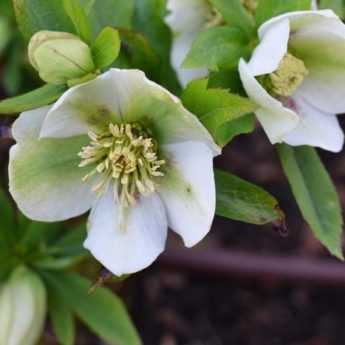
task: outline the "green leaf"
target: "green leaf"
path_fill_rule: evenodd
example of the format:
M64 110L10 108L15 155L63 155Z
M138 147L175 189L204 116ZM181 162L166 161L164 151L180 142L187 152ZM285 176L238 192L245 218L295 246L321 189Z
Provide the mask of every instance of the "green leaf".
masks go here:
M60 291L54 284L50 284L50 280L47 280L48 294L48 309L54 332L58 340L61 345L73 345L75 342L75 324L74 319L71 308L64 298Z
M232 138L234 134L231 130L231 124L227 125L226 129L229 129L229 137L225 139L225 136L228 131L223 128L224 125L256 110L257 105L247 98L242 97L238 95L232 94L226 90L222 89L207 89L208 81L207 79L192 81L184 91L181 97L182 101L186 108L199 117L200 120L214 137L217 143L227 143ZM218 135L221 128L221 140L219 140Z
M2 78L2 83L8 95L13 95L17 94L25 77L23 75L23 69L24 51L21 40L16 39L12 41L7 50L7 58L5 63L4 70Z
M188 68L193 68L206 67L214 71L221 69L230 69L237 66L240 58L245 57L249 54L248 42L242 31L234 27L215 27L201 32L193 43L192 47L183 63L183 67Z
M64 9L73 23L77 34L83 40L87 43L90 43L92 38L92 31L91 24L84 9L79 1L80 0L63 0Z
M218 128L216 136L217 138L217 143L222 147L223 147L233 140L237 136L241 134L249 134L253 132L255 127L256 120L254 114L249 114L242 117L226 123Z
M9 196L7 195L1 186L0 187L0 218L1 220L0 225L0 229L3 230L7 228L10 229L15 225L15 217L14 208L11 204Z
M59 290L64 299L70 306L74 313L98 335L111 345L138 345L142 344L136 331L128 315L124 305L118 297L109 290L105 288L97 288L91 295L89 292L91 285L89 281L76 274L62 273L52 275L45 272L44 277L49 281L48 285L54 285L54 288Z
M109 27L105 27L98 36L92 48L92 52L95 64L97 68L101 69L111 65L116 59L120 53L121 43L119 32L113 28Z
M53 103L55 101L63 94L67 87L64 85L55 85L47 84L35 90L22 95L0 101L0 114L13 114L33 109Z
M260 0L256 12L256 18L257 26L259 26L265 22L273 17L289 12L296 11L311 10L311 0Z
M34 33L43 30L49 30L75 33L74 28L62 5L61 0L12 0L19 28L26 40L29 40Z
M239 178L229 173L216 169L215 174L217 194L217 201L216 214L234 220L240 221L252 224L261 225L273 222L284 222L284 214L280 209L277 200L267 192L255 185Z
M321 9L332 9L339 17L344 18L344 14L345 4L344 0L320 0L319 7Z
M62 256L67 256L76 255L74 256L84 255L88 253L82 245L87 235L86 226L87 225L83 224L75 229L67 229L66 233L53 244L54 254L58 254Z
M241 0L210 0L214 7L221 13L225 20L228 24L236 26L240 28L250 36L254 34L254 20L245 9L242 4ZM289 0L284 0L287 1Z
M134 0L95 0L93 4L89 11L89 17L92 24L93 32L95 38L106 26L128 29L131 29L132 25L132 20L134 8Z
M114 66L122 68L135 68L143 70L150 77L156 73L157 69L157 65L159 65L159 58L148 42L146 38L142 34L134 32L129 30L123 29L119 29L119 30L123 44L123 48L120 57L115 61Z
M47 242L50 238L58 233L61 229L61 224L56 223L52 224L39 222L31 222L26 228L20 241L20 245L24 247L26 251L38 246L41 242Z
M75 256L74 255L70 257L47 257L39 258L33 263L36 268L49 270L54 271L65 270L78 264L83 260L85 259L86 255L83 255Z
M342 213L338 196L335 188L315 149L311 147L292 147L285 145L278 145L278 151L284 171L288 179L294 195L304 218L307 222L317 238L326 246L331 253L341 259L343 259L341 244L342 226L343 224Z
M15 218L14 207L11 205L9 197L0 185L0 220L1 218L0 225L0 255L5 252L7 253L9 249L16 240L15 235L15 230L14 232L16 226L15 222Z

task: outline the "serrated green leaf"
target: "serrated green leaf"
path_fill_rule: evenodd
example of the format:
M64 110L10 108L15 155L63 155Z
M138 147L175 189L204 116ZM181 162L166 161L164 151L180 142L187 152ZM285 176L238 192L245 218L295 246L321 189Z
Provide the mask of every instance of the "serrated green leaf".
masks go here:
M94 60L95 66L100 69L104 68L111 65L115 61L118 56L120 52L121 44L119 33L116 29L109 27L105 27L98 36L92 48L92 52Z
M89 293L92 284L86 279L76 274L65 273L53 274L45 272L44 276L49 285L54 285L55 289L58 289L65 300L70 306L74 313L97 334L108 343L111 345L141 345L142 343L128 315L124 305L118 297L109 290L101 287L96 289L93 293Z
M13 114L33 109L50 104L57 100L64 92L68 88L64 85L56 85L46 84L40 88L22 95L0 101L0 114Z
M91 24L86 13L79 0L63 0L63 5L66 12L69 17L73 23L76 32L79 37L87 43L90 43L92 38L92 31Z
M299 147L293 147L283 144L277 146L281 162L285 173L289 181L292 190L304 218L317 238L326 246L331 253L339 258L343 259L341 244L342 227L343 225L342 213L338 196L333 183L314 148L305 146Z
M215 175L217 194L217 201L216 214L230 219L257 225L261 225L274 222L283 222L284 218L284 214L280 209L277 200L267 192L261 188L224 171L219 170L215 170Z
M255 34L254 29L253 31L254 25L254 20L245 9L242 4L241 0L210 0L214 7L220 12L227 23L232 26L236 26L240 28L245 32L246 32L248 36Z
M67 32L75 32L73 25L63 8L62 4L62 0L12 0L18 25L21 32L26 40L29 40L34 33L43 30L47 30Z
M311 0L259 0L258 7L256 11L256 18L257 26L259 26L265 22L273 17L289 12L296 11L311 10Z
M236 67L240 58L245 57L249 54L248 42L245 35L238 28L232 27L215 27L200 33L194 42L191 49L188 54L183 63L183 67L188 68L193 68L206 67L212 71L217 71L220 69L230 69Z
M238 95L232 94L226 90L222 89L207 89L208 81L207 79L192 81L184 91L181 97L183 103L186 108L199 117L200 120L213 136L218 144L223 144L228 142L236 132L231 131L231 125L229 123L255 111L257 107L257 105L247 98L242 97ZM229 138L225 137L226 133L229 133ZM219 133L222 138L217 138ZM222 127L226 124L228 124L226 127Z
M48 291L48 308L49 314L52 324L54 333L58 340L60 345L73 345L75 342L75 323L71 308L64 298L59 289L55 288L55 284L50 284L50 280L46 280Z
M226 123L218 128L216 136L217 138L217 143L222 147L226 146L230 142L239 135L244 134L249 134L254 131L255 127L256 120L254 114L249 114L242 117Z

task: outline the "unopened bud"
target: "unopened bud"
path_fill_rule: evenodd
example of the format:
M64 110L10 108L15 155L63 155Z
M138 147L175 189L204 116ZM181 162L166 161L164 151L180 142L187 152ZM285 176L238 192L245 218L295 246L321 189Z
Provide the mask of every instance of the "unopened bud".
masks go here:
M33 67L38 71L41 78L48 83L59 84L63 84L74 79L79 79L94 71L95 68L90 47L78 37L72 34L63 32L41 31L32 36L28 49L29 59Z
M0 287L0 345L35 345L39 339L42 333L46 314L46 289L40 278L35 273L24 267L19 267L13 273L7 282Z

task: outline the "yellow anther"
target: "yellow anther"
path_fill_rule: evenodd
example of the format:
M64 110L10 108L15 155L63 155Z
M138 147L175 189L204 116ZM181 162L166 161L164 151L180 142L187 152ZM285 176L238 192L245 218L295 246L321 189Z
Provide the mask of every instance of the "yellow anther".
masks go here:
M83 181L88 181L93 175L101 175L101 180L93 187L93 191L102 194L111 182L114 186L114 195L119 198L122 207L126 207L135 204L136 200L139 195L148 195L155 191L155 178L164 176L161 167L165 164L165 160L158 160L157 149L155 141L137 124L109 124L108 128L101 133L89 132L90 144L82 149L79 155L82 160L79 166L84 167L91 165L95 165L94 169L83 178Z

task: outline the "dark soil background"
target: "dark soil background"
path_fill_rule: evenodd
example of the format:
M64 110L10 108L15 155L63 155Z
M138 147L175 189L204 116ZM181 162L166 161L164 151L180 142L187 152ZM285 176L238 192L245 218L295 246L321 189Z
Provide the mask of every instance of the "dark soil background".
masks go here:
M144 345L345 345L345 269L342 278L344 282L307 282L303 279L282 279L265 274L257 276L253 266L253 274L215 274L207 266L202 273L198 270L192 270L180 263L174 268L163 258L150 268L128 279L120 286L114 287L126 301L131 315L143 339ZM314 238L303 221L290 192L289 187L282 173L277 155L259 128L253 135L235 139L216 163L218 167L228 170L264 187L279 199L282 208L287 216L288 234L283 234L270 225L262 227L248 225L219 218L215 219L213 229L204 241L198 246L198 253L202 254L204 250L216 252L222 250L230 253L237 252L260 255L270 255L271 259L286 257L315 260L322 260L331 265L338 262L330 256ZM322 156L335 182L345 207L345 154L330 154L322 152ZM0 162L4 182L6 179L7 152L12 140L1 138L0 143ZM78 338L78 345L90 345L103 344L81 326ZM182 243L176 236L170 235L167 256L178 248L182 248ZM56 344L48 325L43 344ZM10 120L0 121L0 131L5 137Z

